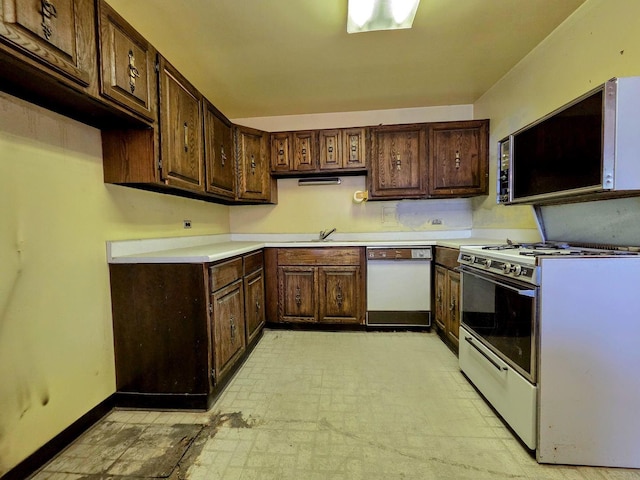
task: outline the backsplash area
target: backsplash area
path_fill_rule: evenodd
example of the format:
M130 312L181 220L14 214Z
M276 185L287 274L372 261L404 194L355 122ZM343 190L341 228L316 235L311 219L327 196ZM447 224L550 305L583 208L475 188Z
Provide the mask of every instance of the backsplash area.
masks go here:
M356 191L366 190L366 176L345 176L340 185L299 186L296 179L278 179L279 202L277 206L266 205L231 207L230 218L231 231L235 233L297 233L316 232L329 228L337 228L338 232L349 233L367 232L468 230L472 228L472 204L470 199L452 199L354 202L353 197Z

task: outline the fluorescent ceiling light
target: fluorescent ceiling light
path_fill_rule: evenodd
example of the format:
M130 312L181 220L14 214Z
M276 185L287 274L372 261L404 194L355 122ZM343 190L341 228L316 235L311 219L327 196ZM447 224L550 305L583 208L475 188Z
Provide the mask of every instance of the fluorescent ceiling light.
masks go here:
M411 28L418 6L420 0L349 0L348 5L347 33L353 33L378 30L405 29Z

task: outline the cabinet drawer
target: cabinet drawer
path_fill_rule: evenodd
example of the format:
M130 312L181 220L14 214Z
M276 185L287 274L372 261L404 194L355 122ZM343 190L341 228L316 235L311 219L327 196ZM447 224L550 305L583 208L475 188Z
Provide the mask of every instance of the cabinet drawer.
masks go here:
M346 248L322 247L320 248L284 248L278 249L278 265L360 265L360 248Z
M435 247L435 263L443 266L449 269L454 269L459 266L458 261L459 250L451 248L445 247Z
M238 257L231 260L226 261L222 263L216 264L210 267L211 291L212 293L227 285L237 280L242 277L242 273L243 263L242 258Z
M262 250L248 254L243 257L244 267L244 276L245 276L263 267L263 251Z

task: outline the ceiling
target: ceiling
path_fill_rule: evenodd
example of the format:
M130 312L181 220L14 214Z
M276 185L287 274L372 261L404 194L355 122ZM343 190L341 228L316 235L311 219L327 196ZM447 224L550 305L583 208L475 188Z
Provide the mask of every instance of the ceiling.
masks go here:
M585 0L421 0L412 29L346 34L346 0L107 0L110 4L144 36L229 118L404 108L473 103L574 11Z

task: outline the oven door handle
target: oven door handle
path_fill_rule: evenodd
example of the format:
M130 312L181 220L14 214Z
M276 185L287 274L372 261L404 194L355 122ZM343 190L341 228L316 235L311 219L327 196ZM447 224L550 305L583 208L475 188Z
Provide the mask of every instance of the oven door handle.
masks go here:
M474 343L473 338L469 336L465 336L465 341L471 346L479 353L497 369L501 372L507 372L509 367L501 365L489 356Z
M515 292L520 295L532 298L536 298L536 289L523 289L501 282L495 280L495 279L487 277L488 276L478 274L463 266L459 268L463 273L471 275L494 284L510 290Z

